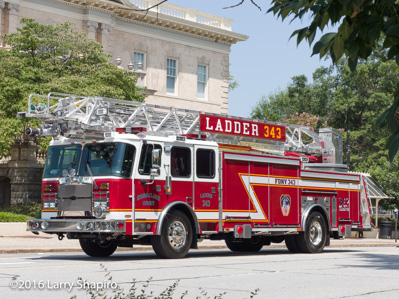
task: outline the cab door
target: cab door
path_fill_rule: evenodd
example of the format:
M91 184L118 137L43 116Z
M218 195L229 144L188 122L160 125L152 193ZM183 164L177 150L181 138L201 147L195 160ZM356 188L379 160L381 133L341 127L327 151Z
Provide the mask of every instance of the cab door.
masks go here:
M157 149L161 151L160 155L161 159L160 164L162 165L166 159L163 150L162 144L154 142L146 142L142 144L138 165L137 165L135 170L134 189L134 222L134 232L147 232L151 231L158 218L159 213L164 205L166 200L165 189L165 178L166 174L164 169L161 166L159 176L151 176L152 160L152 150Z
M194 207L193 185L194 185L193 174L193 152L194 148L193 145L184 143L180 144L175 144L168 146L167 145L169 158L168 174L171 179L171 184L170 189L167 195L167 204L174 201L181 201L187 203L189 206Z
M217 231L217 227L219 216L219 179L218 168L217 147L196 145L194 147L194 161L195 171L194 180L194 203L195 211L199 221L200 225L202 231Z

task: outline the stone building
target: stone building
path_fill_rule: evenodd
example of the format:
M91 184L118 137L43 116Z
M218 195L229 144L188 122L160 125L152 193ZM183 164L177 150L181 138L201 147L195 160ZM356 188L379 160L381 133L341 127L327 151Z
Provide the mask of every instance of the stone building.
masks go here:
M22 18L33 18L42 24L53 24L71 21L76 29L86 31L89 38L96 40L103 45L105 52L111 54L113 62L126 69L137 71L141 74L138 83L146 87L148 94L146 102L154 104L199 110L214 113L228 114L228 93L229 55L232 45L249 37L232 31L232 20L211 15L195 10L173 5L167 2L157 6L160 1L148 0L0 0L0 35L16 32ZM40 200L40 179L41 167L34 156L35 149L29 143L20 141L15 143L11 160L0 162L0 205L35 200ZM7 48L0 36L0 47Z
M0 0L0 34L15 32L20 23L21 18L35 18L39 23L51 24L69 21L75 24L74 27L79 30L85 30L90 38L102 43L105 51L112 55L114 62L117 58L125 69L129 67L137 69L138 61L142 62L145 75L143 82L146 87L154 93L148 96L146 101L154 104L187 108L216 113L228 113L228 91L229 57L231 45L246 40L247 36L232 31L232 20L207 14L167 3L150 8L161 1L150 0ZM141 10L151 8L148 12Z

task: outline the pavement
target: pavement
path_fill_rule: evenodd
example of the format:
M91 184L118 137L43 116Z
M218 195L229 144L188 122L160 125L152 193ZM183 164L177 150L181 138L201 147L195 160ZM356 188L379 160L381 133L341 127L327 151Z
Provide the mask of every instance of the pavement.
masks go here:
M9 236L0 236L0 254L15 253L33 253L56 252L82 252L78 240L71 240L64 238L61 242L56 235L42 234L37 235ZM331 240L330 248L364 247L397 247L399 250L399 242L395 242L395 239L358 238L347 238L338 240L332 239ZM205 240L198 243L198 248L204 250L221 249L227 249L224 241L217 241ZM134 248L118 248L117 251L139 251L152 250L152 246L134 245ZM277 244L272 243L268 248L286 248L284 242Z

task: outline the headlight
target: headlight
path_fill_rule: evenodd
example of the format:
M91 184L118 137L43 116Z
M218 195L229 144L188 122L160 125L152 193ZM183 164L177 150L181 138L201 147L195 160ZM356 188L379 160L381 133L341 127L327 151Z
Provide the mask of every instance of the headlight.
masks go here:
M41 224L41 229L46 230L48 228L49 224L47 221L43 221Z
M77 228L78 230L82 230L84 228L84 224L85 223L81 222L77 224Z
M94 209L94 215L96 218L100 218L103 214L103 208L100 206L96 206Z
M93 230L94 228L94 223L92 222L88 222L87 225L86 229L89 230Z

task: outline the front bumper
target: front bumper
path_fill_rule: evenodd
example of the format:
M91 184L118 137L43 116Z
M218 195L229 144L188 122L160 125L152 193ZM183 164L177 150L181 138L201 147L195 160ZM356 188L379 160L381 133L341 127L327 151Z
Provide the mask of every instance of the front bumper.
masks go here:
M126 221L122 220L112 220L90 219L29 219L27 222L27 231L37 232L54 233L83 232L104 233L122 233L126 232Z

